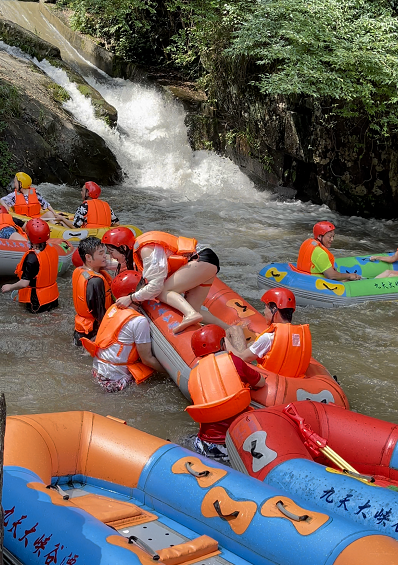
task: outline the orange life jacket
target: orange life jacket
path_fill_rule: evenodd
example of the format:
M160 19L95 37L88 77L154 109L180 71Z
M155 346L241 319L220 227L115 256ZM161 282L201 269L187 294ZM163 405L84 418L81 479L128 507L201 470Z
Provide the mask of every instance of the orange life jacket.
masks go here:
M314 266L312 262L312 254L315 248L319 246L326 252L328 256L333 268L335 264L335 259L332 253L318 241L312 238L309 238L303 242L300 248L297 263L297 270L307 273L312 274L318 274L311 271Z
M142 316L140 313L130 308L126 309L119 309L116 305L112 305L107 311L100 325L96 338L94 343L86 338L81 338L82 344L92 357L95 357L102 362L126 366L133 377L138 384L142 382L154 373L154 369L150 368L139 361L139 357L135 343L128 345L119 341L118 337L121 330L127 322L136 317ZM125 348L132 348L125 363L112 363L101 358L98 354L101 349L105 349L115 344L119 344L119 349L118 356L120 356Z
M34 188L30 188L28 194L28 202L27 204L23 193L19 192L15 189L15 196L14 211L15 213L33 218L40 217L41 211L41 206Z
M79 267L74 270L72 277L73 296L74 306L76 311L75 322L75 330L81 333L88 334L93 330L95 319L88 307L87 303L86 294L87 284L90 279L97 276L103 280L105 288L105 308L108 309L112 304L111 285L112 277L105 271L98 273L85 267Z
M15 271L16 275L21 279L23 271L23 264L25 259L29 253L36 253L39 264L39 271L36 277L36 292L38 301L40 306L51 303L59 298L59 293L57 283L59 257L55 248L49 242L43 251L31 250L27 251L23 256ZM32 287L29 286L18 291L18 300L22 303L30 303Z
M24 236L27 240L27 236L22 229L14 223L12 215L7 213L0 213L0 230L5 227L9 226L14 228L15 229L16 229L19 234Z
M98 199L92 199L84 202L88 206L88 210L84 227L92 228L101 227L110 227L112 222L111 221L111 209L108 203L102 200Z
M143 271L143 263L140 252L143 247L147 245L160 245L166 250L171 251L172 255L168 257L168 274L169 276L188 262L188 256L196 251L197 240L191 238L179 237L163 232L153 231L139 235L135 241L133 257L138 270Z
M200 359L197 365L191 370L188 385L190 395L194 404L185 409L194 420L200 423L209 423L223 421L244 411L250 404L251 399L250 390L242 381L229 354L225 352L216 355L212 354Z
M263 358L258 361L258 364L268 371L282 375L286 377L299 378L304 377L310 363L312 350L312 343L310 330L308 324L301 325L283 324L271 324L268 328L257 337L256 342L263 334L274 332L274 340L271 349Z

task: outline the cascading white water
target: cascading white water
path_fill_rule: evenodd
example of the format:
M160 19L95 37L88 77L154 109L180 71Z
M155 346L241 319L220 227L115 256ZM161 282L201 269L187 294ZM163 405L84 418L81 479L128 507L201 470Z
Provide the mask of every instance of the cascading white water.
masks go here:
M44 61L36 64L71 95L65 106L78 121L104 138L117 157L126 175L123 185L104 188L104 195L124 223L132 223L146 230L155 228L193 236L210 244L221 257L221 278L260 308L255 276L263 264L272 260L295 260L300 244L308 235L313 224L320 219L329 219L338 226L335 255L367 253L390 249L397 244L397 223L343 217L322 206L291 200L284 201L269 192L259 192L251 181L229 160L207 151L192 152L189 147L182 106L156 88L108 77L84 62L85 77L118 111L120 131L113 130L95 116L90 101L82 95L62 71ZM73 321L70 281L63 279L61 283L61 309L36 321L26 318L30 326L33 322L45 355L40 356L35 371L45 378L28 384L28 392L21 396L14 382L24 382L31 365L22 361L5 385L10 391L12 412L64 409L92 409L105 414L121 415L137 426L165 437L175 438L185 434L179 428L194 430L195 426L180 412L185 404L178 391L164 379L159 379L118 395L104 396L89 379L90 360L81 356L70 345ZM378 303L330 311L300 308L296 314L297 323L311 323L314 356L326 365L333 374L337 374L354 408L368 414L398 422L398 409L396 375L396 332L392 332L398 311L397 303ZM75 210L79 201L79 192L69 187L41 185L39 190L61 209ZM2 321L0 327L8 336L2 346L5 353L13 351L15 339L25 339L29 355L35 356L36 350L26 338L27 326ZM2 298L2 304L9 319L26 314L15 314L15 306ZM55 384L62 393L62 400L48 389L56 372ZM47 344L48 323L57 323L57 330ZM58 361L53 358L54 343L59 356Z

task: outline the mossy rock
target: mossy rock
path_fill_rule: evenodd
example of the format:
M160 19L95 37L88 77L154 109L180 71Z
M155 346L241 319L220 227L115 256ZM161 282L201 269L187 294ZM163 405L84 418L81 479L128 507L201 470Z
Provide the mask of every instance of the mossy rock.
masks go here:
M70 96L66 90L62 87L54 82L48 85L47 88L50 92L52 96L55 101L63 103L68 101L69 99L70 101Z
M26 30L20 26L8 20L2 19L0 17L0 39L11 46L19 47L23 51L33 57L35 57L40 61L45 58L50 57L54 59L61 59L60 51L58 48L38 37L34 34Z

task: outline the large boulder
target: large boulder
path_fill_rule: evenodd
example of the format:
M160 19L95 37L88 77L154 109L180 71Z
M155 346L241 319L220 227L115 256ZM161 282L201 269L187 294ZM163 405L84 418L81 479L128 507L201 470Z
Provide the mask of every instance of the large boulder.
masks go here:
M8 89L13 93L18 92L12 113L0 115L0 120L5 124L2 134L2 141L7 143L16 170L23 170L31 175L35 183L43 182L64 183L72 185L82 184L89 179L102 184L114 184L121 179L122 173L115 157L101 137L78 124L74 119L62 106L63 100L67 99L68 94L31 63L16 58L0 50L0 87L4 95ZM0 155L0 170L2 164Z

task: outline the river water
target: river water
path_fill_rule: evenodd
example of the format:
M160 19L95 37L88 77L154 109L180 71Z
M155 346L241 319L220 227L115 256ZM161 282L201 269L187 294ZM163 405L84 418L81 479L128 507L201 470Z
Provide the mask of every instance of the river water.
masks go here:
M282 198L267 191L262 192L230 161L207 151L192 152L188 143L183 109L180 103L155 87L107 77L79 58L51 28L52 42L60 45L83 71L86 77L118 111L120 131L113 131L94 117L90 102L82 96L61 71L42 61L41 68L66 88L72 97L66 106L82 124L101 135L116 155L125 173L123 185L103 188L103 196L111 205L123 223L131 223L146 231L156 229L191 236L211 245L221 259L221 278L257 307L261 307L256 282L257 273L264 264L273 260L292 261L296 259L300 243L309 236L313 223L322 219L330 220L338 227L333 252L338 256L374 253L394 249L398 243L397 222L345 217L331 211L326 207ZM0 323L1 389L6 395L8 414L77 410L90 410L105 415L110 414L127 420L129 424L164 438L179 441L196 432L197 426L184 411L187 401L167 377L154 376L146 383L116 394L104 394L91 379L91 359L72 346L73 314L70 272L59 280L61 305L58 310L37 316L29 315L7 295L0 296L1 319ZM294 317L297 323L310 323L313 339L313 355L338 377L354 410L376 417L398 423L397 324L398 302L380 302L330 310L299 308ZM57 208L74 212L80 201L80 189L43 183L38 189ZM4 15L12 19L24 15L30 26L43 25L47 35L50 27L29 9L37 10L37 5L13 0L2 0L0 4Z

